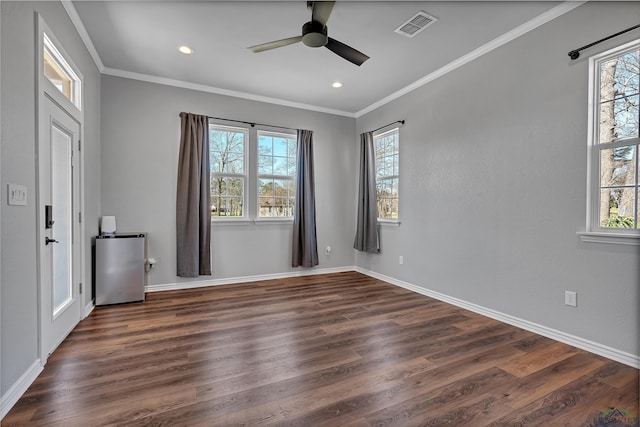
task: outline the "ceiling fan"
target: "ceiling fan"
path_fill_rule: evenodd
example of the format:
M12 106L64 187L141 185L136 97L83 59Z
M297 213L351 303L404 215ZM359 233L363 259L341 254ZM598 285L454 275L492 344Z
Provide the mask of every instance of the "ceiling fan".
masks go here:
M327 25L326 25L336 1L307 1L307 7L311 10L312 14L311 20L303 25L302 30L302 35L270 42L249 47L254 53L261 52L293 44L302 41L306 46L313 47L325 47L345 59L359 66L366 61L369 57L361 52L328 36Z

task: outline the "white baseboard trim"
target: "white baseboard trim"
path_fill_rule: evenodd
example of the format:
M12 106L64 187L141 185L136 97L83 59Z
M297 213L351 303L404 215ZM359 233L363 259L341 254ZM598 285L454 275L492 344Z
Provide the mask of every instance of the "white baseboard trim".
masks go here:
M40 359L36 359L33 363L10 388L1 398L0 405L0 419L1 421L35 380L42 371L43 369Z
M176 290L233 284L269 280L295 277L355 271L355 266L345 266L343 267L317 269L302 269L288 272L269 274L218 279L213 279L201 281L194 281L152 285L147 285L144 292L154 292L170 290Z
M95 307L93 300L87 304L84 309L84 315L83 319L89 316L94 309Z
M494 319L526 330L593 353L638 369L640 369L640 356L629 353L567 333L541 325L513 316L434 291L417 286L406 282L365 269L359 267L355 267L356 271L369 276L412 291L468 310Z

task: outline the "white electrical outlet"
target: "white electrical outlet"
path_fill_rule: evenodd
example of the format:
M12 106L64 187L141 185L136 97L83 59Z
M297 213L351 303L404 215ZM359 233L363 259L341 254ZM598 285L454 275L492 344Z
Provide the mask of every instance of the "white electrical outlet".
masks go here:
M400 257L399 255L399 264L402 265L403 265L404 261L402 254Z
M565 291L565 305L570 306L577 307L577 292L571 291Z
M327 246L325 250L325 255L328 256L330 255L332 249L331 246Z

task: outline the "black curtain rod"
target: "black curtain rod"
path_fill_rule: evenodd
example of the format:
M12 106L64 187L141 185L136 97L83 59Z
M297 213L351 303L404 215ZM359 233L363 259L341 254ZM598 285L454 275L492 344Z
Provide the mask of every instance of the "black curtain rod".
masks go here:
M252 126L250 127L255 127L256 125L274 128L284 129L288 130L297 131L297 129L295 129L287 127L272 125L265 124L253 122L231 119L208 116L209 119L213 119L218 120L227 121L246 124Z
M385 128L392 125L396 123L400 123L400 124L404 125L405 121L406 120L397 120L399 121L392 122L384 126L378 127L380 128L375 129L372 131L370 132L375 132Z
M572 60L576 60L580 54L579 52L583 50L593 46L610 39L635 29L640 28L640 25L636 25L612 35L592 43L571 51L568 54Z

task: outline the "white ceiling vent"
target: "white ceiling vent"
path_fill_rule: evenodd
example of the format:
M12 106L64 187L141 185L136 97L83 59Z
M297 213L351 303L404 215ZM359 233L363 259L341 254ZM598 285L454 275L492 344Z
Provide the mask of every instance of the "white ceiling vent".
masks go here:
M428 14L423 11L418 11L415 15L405 22L398 27L395 32L410 38L412 38L416 35L422 31L428 26L436 22L438 18Z

